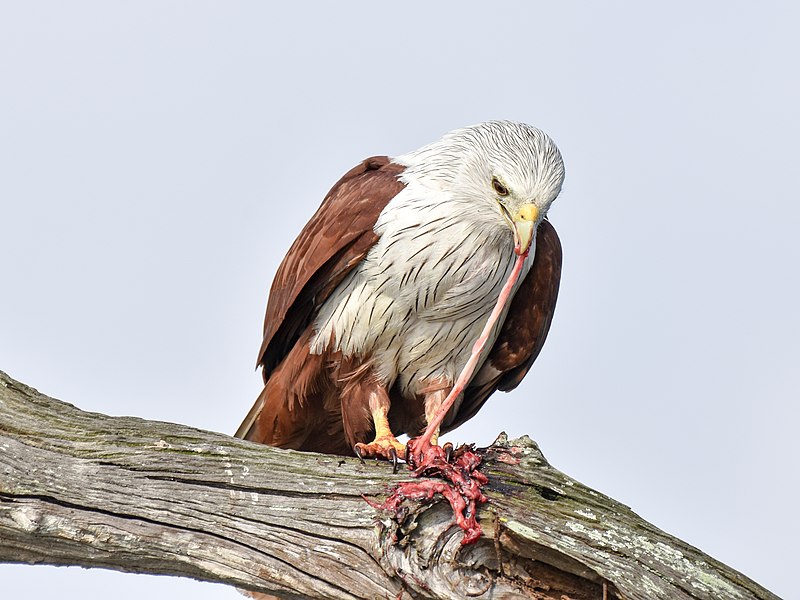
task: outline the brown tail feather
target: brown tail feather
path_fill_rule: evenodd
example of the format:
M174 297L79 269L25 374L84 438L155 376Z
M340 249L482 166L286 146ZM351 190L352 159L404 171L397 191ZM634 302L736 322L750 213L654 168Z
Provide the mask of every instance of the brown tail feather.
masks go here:
M342 407L329 356L311 354L309 348L310 332L306 332L298 341L286 357L268 376L264 388L236 433L236 437L277 447L326 453L348 455L352 453L352 448L345 440L342 417Z

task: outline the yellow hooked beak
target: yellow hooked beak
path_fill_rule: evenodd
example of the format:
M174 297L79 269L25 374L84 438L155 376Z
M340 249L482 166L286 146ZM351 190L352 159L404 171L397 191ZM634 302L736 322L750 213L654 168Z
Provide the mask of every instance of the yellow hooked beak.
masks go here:
M514 233L515 253L520 256L527 254L530 248L534 235L534 229L539 214L539 210L537 206L533 204L526 204L522 206L517 214L513 216L513 229Z

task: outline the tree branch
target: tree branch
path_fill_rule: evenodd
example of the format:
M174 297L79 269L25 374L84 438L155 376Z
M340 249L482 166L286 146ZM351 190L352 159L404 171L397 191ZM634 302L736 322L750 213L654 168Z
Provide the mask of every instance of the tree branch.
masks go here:
M87 413L41 394L0 372L0 562L113 568L121 571L186 576L291 598L479 598L594 599L776 599L774 595L738 573L645 522L626 507L578 483L549 465L531 439L509 441L503 436L486 452L483 470L491 479L485 491L491 500L479 512L485 535L477 544L464 547L447 503L409 504L400 519L374 511L360 495L382 497L404 474L393 475L388 464L361 464L355 459L279 450L180 425Z

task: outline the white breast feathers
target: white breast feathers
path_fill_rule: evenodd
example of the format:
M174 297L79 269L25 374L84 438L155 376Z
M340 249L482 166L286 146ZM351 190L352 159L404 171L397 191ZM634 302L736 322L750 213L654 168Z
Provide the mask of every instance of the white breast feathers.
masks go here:
M398 383L404 395L417 394L431 383L443 379L452 382L465 364L473 344L480 333L514 264L513 239L508 226L490 205L478 206L473 202L443 197L443 192L410 184L391 201L380 215L375 230L381 237L365 258L346 278L324 304L316 320L311 352L320 353L328 348L369 359L379 377L387 384ZM532 261L532 254L527 261L526 272Z

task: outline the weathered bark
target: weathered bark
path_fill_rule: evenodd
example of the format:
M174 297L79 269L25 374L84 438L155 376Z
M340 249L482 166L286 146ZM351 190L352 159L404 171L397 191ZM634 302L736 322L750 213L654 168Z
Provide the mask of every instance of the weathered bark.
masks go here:
M361 464L354 459L279 450L180 425L87 413L37 392L0 372L0 562L108 567L122 571L187 576L275 594L287 598L404 598L671 599L759 599L778 598L747 578L642 520L625 506L578 483L549 465L533 441L500 439L487 450L483 470L491 478L486 490L490 500L479 512L485 535L476 545L460 547L461 530L454 526L447 503L409 504L400 524L392 515L377 514L360 495L381 496L405 474L392 475L389 464Z

